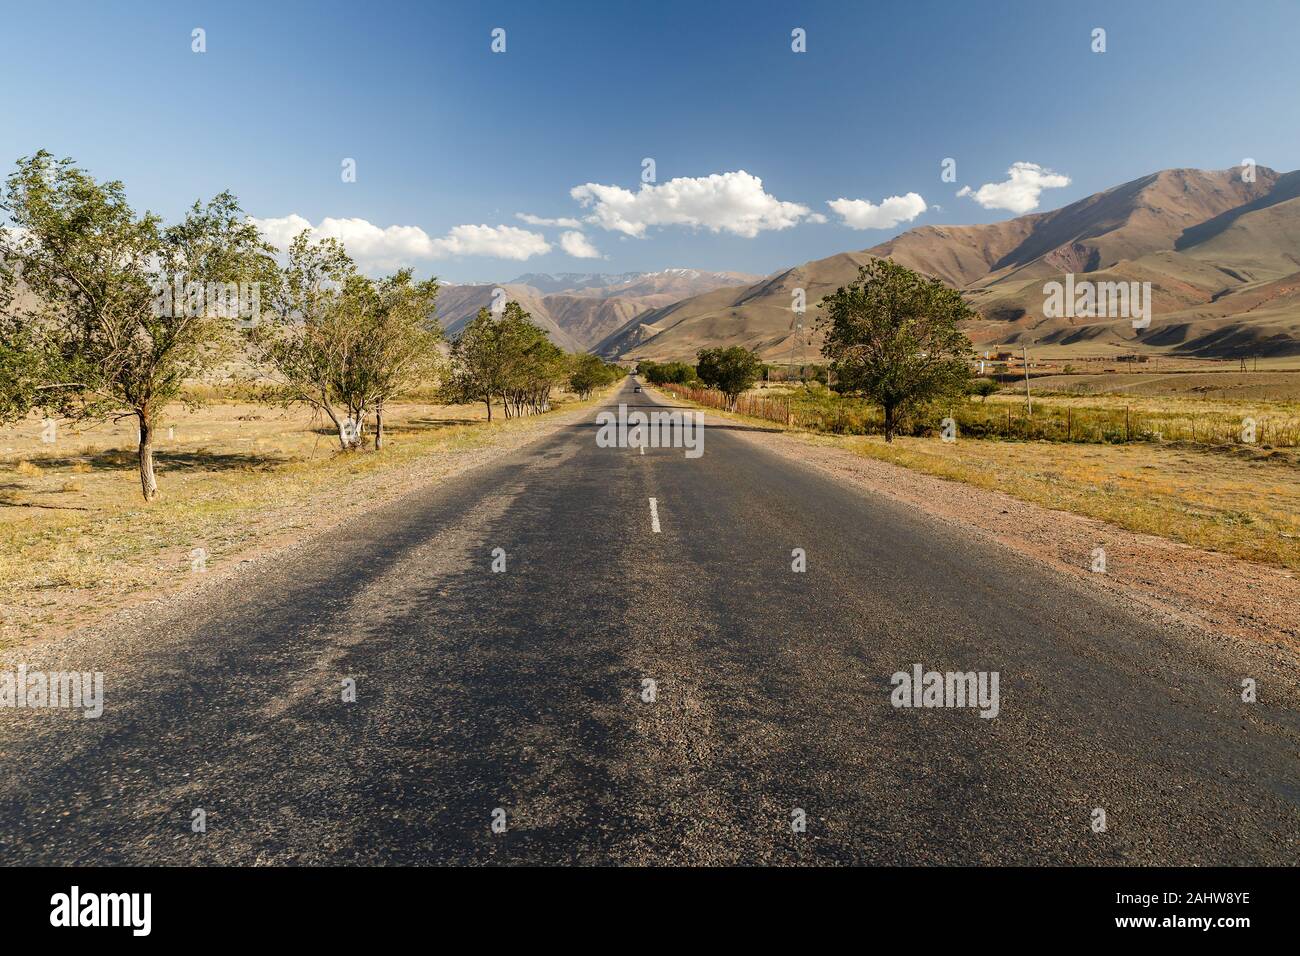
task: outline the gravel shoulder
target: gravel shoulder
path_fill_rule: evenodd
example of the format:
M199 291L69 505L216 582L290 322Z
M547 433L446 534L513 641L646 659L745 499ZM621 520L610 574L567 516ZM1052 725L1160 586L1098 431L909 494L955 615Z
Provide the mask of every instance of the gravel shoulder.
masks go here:
M1087 517L1041 507L1006 494L931 476L854 452L851 440L761 428L737 430L735 434L789 459L809 465L865 493L887 496L974 536L989 539L1067 575L1090 590L1125 602L1142 613L1195 630L1215 641L1254 645L1282 664L1300 662L1300 581L1288 570L1251 563L1153 536L1136 533ZM1092 572L1093 554L1098 547L1105 550L1106 573Z

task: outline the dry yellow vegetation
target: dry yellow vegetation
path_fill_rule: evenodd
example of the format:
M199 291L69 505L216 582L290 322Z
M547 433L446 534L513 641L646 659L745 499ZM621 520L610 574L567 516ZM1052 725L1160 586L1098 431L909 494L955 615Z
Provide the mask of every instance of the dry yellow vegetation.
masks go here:
M60 426L54 443L42 442L42 423L32 418L0 435L0 646L83 623L94 615L147 594L186 583L198 548L212 571L254 550L287 542L394 491L451 471L467 452L516 441L548 416L485 422L483 407L406 402L388 408L384 451L339 453L331 429L305 411L220 399L194 409L173 406L159 428L158 469L161 498L147 505L141 498L136 473L134 426L126 422L77 430ZM580 407L570 396L558 396L557 408Z
M1104 445L964 440L949 444L934 439L899 438L890 446L877 437L826 438L852 448L859 453L936 475L999 491L1033 503L1102 520L1133 531L1152 534L1250 560L1300 570L1300 470L1293 459L1259 458L1251 460L1199 449L1152 444Z

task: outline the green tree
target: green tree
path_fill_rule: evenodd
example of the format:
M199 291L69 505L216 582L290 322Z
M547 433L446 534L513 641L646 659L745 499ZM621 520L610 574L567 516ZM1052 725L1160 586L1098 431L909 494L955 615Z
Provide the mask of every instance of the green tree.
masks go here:
M38 404L41 388L47 377L43 372L44 364L38 340L20 318L9 313L8 308L13 299L12 291L6 292L6 281L0 277L0 423L8 423L23 418Z
M1001 388L998 382L988 378L974 378L969 384L969 394L978 395L985 402L988 396L997 392Z
M616 380L616 374L622 371L615 366L610 366L597 356L590 353L581 353L573 357L569 377L569 388L584 399L588 398L594 390L609 384Z
M0 278L7 298L19 281L35 303L9 314L10 331L22 346L3 360L8 378L39 371L40 385L19 386L17 408L23 404L23 387L40 395L31 400L72 419L136 418L138 429L138 463L142 494L148 502L158 494L153 455L154 424L165 406L179 396L183 383L211 371L231 354L237 322L260 301L259 283L272 271L271 249L245 217L232 194L222 193L205 205L196 202L180 223L166 229L152 213L137 215L127 201L121 181L99 183L70 159L55 160L46 150L21 160L6 181L1 208L15 227L0 234L0 260L7 264Z
M442 366L438 345L443 339L442 329L435 316L438 283L433 278L416 283L409 268L376 282L363 279L353 282L355 317L362 331L358 347L352 352L351 373L355 381L350 393L356 395L363 406L369 404L375 415L374 448L379 451L384 445L384 410L387 402L404 390L436 378Z
M823 352L832 362L839 392L862 395L883 407L885 439L892 442L901 417L920 403L963 393L970 373L968 358L972 345L957 325L976 316L957 291L887 259L876 259L861 268L856 281L821 300L822 320L818 325L827 332Z
M527 411L539 413L549 410L550 391L565 380L568 369L568 358L562 350L548 339L547 332L532 322L530 314L516 301L509 301L499 322L505 367L504 386L502 391L503 403L507 416L521 416Z
M488 308L483 307L452 342L450 353L451 370L449 378L444 384L444 396L451 402L484 402L489 422L493 416L493 401L503 390L505 385L506 359L501 327Z
M761 372L762 364L755 352L740 346L698 350L696 370L699 378L705 385L718 389L726 396L729 408L734 409L739 395L754 385Z
M272 383L269 396L285 405L300 404L314 408L331 420L343 451L358 446L362 432L360 414L365 410L366 383L356 376L356 356L363 349L368 329L359 320L375 291L368 281L360 276L343 246L331 237L314 243L306 229L292 240L284 266L277 271L269 293L266 319L248 333L255 361Z
M442 393L449 401L482 401L491 420L494 400L499 398L507 418L548 411L552 390L570 378L574 369L573 359L548 339L546 331L531 321L530 315L515 301L509 301L499 319L483 307L451 344L450 371Z
M661 383L684 384L694 380L696 376L696 371L694 367L686 363L680 362L671 362L659 367L662 379Z

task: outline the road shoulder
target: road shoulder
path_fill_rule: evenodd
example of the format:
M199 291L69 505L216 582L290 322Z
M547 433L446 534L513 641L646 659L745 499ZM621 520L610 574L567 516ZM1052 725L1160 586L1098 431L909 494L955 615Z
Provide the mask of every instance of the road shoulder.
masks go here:
M807 464L863 492L882 495L916 508L938 520L991 540L1176 623L1290 652L1300 651L1300 622L1294 612L1300 605L1300 583L1290 571L1247 562L1153 536L1135 533L1085 516L1047 509L1002 493L926 475L820 440L819 436L754 429L733 432L744 440L761 445L786 458ZM1092 571L1097 548L1105 550L1105 573Z

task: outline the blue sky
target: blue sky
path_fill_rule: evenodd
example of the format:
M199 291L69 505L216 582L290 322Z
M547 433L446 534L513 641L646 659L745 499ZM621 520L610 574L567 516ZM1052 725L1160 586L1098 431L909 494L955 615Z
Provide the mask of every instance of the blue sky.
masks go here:
M331 220L373 271L402 262L452 281L502 281L525 271L633 271L679 266L766 273L807 260L876 244L914 225L1009 219L1035 198L1042 211L1165 167L1226 168L1247 157L1281 170L1300 168L1300 6L1294 2L877 2L430 3L99 3L8 3L0 46L5 107L0 129L0 169L41 147L72 157L100 178L122 179L135 205L173 217L195 199L229 188L272 232ZM1016 162L1029 186L1052 173L1070 183L1036 190L979 187L1004 182ZM641 195L642 159L655 159L655 189ZM791 30L805 29L807 53L791 52ZM529 224L517 215L577 221L565 226ZM941 181L941 161L956 159L956 183ZM506 30L506 51L491 52L491 30ZM1091 51L1095 27L1106 29L1106 53ZM207 52L192 53L193 29L205 30ZM341 163L356 160L356 182L343 182ZM584 208L570 192L596 183ZM560 243L568 246L603 258L575 258Z

